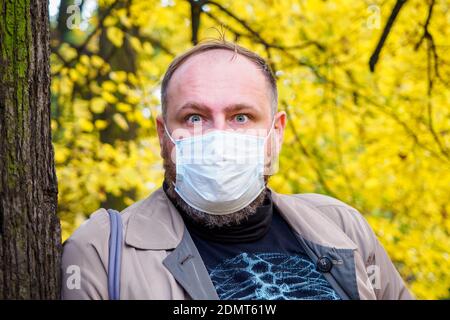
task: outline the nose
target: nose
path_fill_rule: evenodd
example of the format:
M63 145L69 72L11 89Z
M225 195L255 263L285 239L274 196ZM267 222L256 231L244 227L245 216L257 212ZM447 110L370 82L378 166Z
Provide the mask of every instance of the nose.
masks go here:
M226 118L225 114L217 112L212 115L212 127L208 129L219 130L224 130L228 129L227 124Z

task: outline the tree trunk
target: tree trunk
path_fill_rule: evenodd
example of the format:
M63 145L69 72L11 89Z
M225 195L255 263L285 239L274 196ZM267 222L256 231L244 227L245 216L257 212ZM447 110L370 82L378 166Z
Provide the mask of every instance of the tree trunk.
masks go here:
M54 166L50 124L50 89L48 0L0 0L0 299L59 299L60 277L60 255L61 249L60 224L56 214L57 198L57 185Z

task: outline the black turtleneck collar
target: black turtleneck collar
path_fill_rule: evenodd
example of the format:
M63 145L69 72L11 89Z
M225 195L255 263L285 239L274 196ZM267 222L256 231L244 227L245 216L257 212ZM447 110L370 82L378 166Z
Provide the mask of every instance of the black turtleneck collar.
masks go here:
M193 219L189 216L168 196L182 217L189 231L194 234L207 240L224 243L231 243L250 242L255 241L263 237L267 233L270 228L273 214L273 205L271 197L270 190L266 188L266 197L262 205L258 207L256 212L241 222L237 225L231 225L219 227L208 227ZM163 189L167 196L167 185L165 181L163 184Z

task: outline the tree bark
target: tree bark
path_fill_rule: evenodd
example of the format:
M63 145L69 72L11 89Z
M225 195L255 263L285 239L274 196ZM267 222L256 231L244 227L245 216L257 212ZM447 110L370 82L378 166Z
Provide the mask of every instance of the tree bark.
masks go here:
M57 184L54 166L54 158L51 140L50 113L49 28L47 0L0 0L0 299L59 299L60 281L60 259L61 247L60 224L56 214L57 198Z

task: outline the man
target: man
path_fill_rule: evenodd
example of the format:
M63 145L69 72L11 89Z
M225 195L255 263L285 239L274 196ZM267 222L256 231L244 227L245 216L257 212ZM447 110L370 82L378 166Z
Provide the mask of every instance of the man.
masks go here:
M212 41L199 44L175 59L169 67L162 82L162 115L156 121L165 171L164 186L149 196L122 211L123 235L120 280L120 299L408 299L412 298L397 271L366 221L355 209L336 199L318 194L281 195L266 187L268 176L274 172L286 122L286 113L277 111L277 87L272 73L265 60L249 50L225 41ZM105 209L100 209L66 241L64 248L62 298L67 299L108 299L108 250L110 231L109 215ZM79 286L71 284L74 266L81 272Z

